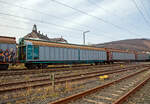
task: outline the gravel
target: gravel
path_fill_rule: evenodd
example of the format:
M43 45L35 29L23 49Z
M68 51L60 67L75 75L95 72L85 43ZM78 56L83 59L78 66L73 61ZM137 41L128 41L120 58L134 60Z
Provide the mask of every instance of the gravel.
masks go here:
M135 72L139 70L128 70L130 71L120 72L122 73L117 73L109 75L109 79L102 81L100 81L98 77L94 78L91 78L87 80L76 81L71 83L61 84L56 86L56 90L54 93L51 86L47 87L46 87L35 89L31 89L31 92L30 90L29 95L24 95L27 94L27 90L26 92L24 91L14 92L14 94L10 94L2 95L0 97L0 103L4 101L4 99L7 103L11 102L16 103L16 101L19 103L24 104L22 103L35 104L47 104L49 102L57 100L61 98L62 98L78 93L95 87L109 82L113 80L115 80L126 75L130 73L130 74ZM22 98L23 100L19 102L17 99ZM14 97L11 95L16 95L16 100L14 100ZM9 98L7 98L8 95ZM48 91L46 90L49 89ZM40 89L40 92L39 90ZM6 96L6 99L5 97Z
M150 75L150 70L149 72L145 71L147 72L141 73L139 74L126 80L122 81L118 83L101 90L100 91L89 96L86 96L85 98L77 100L75 103L69 103L72 104L80 104L80 103L85 101L86 102L81 104L87 104L87 102L91 102L95 103L93 102L98 103L98 102L101 103L99 102L106 104L111 104L120 97L124 95L126 93L131 89L141 82L142 81L148 76ZM111 94L119 95L120 96L115 96ZM139 103L142 104L144 103ZM81 101L82 100L84 101Z
M148 83L144 85L141 89L129 98L124 104L150 104L150 81L148 81Z

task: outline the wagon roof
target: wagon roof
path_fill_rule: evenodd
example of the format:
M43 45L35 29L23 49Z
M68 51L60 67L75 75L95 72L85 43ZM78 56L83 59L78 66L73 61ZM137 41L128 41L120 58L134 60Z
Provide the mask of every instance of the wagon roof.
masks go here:
M111 51L112 52L116 52L129 53L135 53L135 51L128 50L124 50L116 49L108 48L107 50Z
M12 44L16 44L16 38L14 37L1 36L0 37L0 43L5 43Z
M33 45L45 46L58 47L72 48L78 48L82 49L95 50L101 50L105 51L105 48L98 48L90 46L84 45L71 44L65 43L61 43L48 41L40 40L26 39L24 40L31 42L32 42Z
M137 52L136 54L145 54L150 55L150 54L141 52Z

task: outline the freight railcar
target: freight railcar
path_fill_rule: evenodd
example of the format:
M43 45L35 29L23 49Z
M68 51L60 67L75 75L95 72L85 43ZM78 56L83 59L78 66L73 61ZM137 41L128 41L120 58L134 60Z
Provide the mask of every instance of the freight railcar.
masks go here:
M137 61L149 61L150 59L150 54L144 53L139 53L139 51L136 55L137 59Z
M8 69L9 65L10 64L15 63L16 59L16 39L14 37L10 37L0 36L0 69Z
M136 61L136 57L134 52L130 51L126 51L114 49L107 49L108 55L109 58L108 58L110 62L115 62L128 61Z
M30 69L33 68L48 68L46 67L50 64L66 64L83 63L96 63L107 62L107 53L105 49L103 48L97 48L86 46L70 44L61 43L51 42L41 40L29 39L22 38L19 42L19 61L25 63L25 66Z

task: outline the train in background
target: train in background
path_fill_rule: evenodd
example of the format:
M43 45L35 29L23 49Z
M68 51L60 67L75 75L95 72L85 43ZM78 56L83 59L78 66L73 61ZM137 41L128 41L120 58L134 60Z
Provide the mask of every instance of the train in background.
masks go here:
M0 69L8 69L9 65L10 64L12 64L16 63L16 59L18 58L16 58L17 54L16 41L17 40L13 37L10 37L0 36Z
M24 63L27 68L30 69L48 68L48 65L55 64L78 64L83 63L92 64L109 63L127 61L146 61L150 60L150 56L149 54L132 51L127 51L114 49L102 48L98 48L90 46L61 43L47 41L34 39L29 39L21 38L19 41L18 47L16 47L16 42L15 38L9 37L5 37L1 36L0 39L0 49L2 54L0 54L0 68L5 69L7 69L9 65L17 62L20 63ZM7 55L5 54L8 53Z

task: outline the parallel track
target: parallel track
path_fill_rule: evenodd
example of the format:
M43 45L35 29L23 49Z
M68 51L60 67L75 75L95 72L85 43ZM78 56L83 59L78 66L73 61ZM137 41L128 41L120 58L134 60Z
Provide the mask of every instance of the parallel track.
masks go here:
M53 83L50 80L50 78L46 78L44 79L33 80L27 81L17 82L11 83L1 84L0 87L0 93L3 93L13 91L21 90L26 89L30 87L30 88L33 87L32 88L45 86L50 85ZM57 84L61 83L65 83L67 80L67 82L76 81L80 80L85 79L96 77L101 75L117 73L129 70L132 70L136 67L134 66L130 67L129 67L125 69L122 69L118 68L120 69L109 70L103 71L99 71L88 73L82 74L72 75L56 77L56 79L55 83ZM37 83L35 84L32 85L32 83ZM25 85L29 83L30 85ZM63 80L60 80L61 79Z
M130 97L134 94L140 89L149 81L150 81L150 77L149 77L143 81L135 87L129 91L129 92L125 94L113 103L114 104L122 104L123 103Z
M107 97L103 95L98 95L98 96L96 95L97 98L102 99L104 100L97 100L99 99L95 100L89 98L92 98L93 94L98 93L96 92L101 93L101 89L106 91L102 91L103 93L112 94L112 88L118 88L114 90L117 92L117 91L120 92L118 91L123 92L124 92L124 89L126 92L126 89L124 88L125 89L118 87L120 88L116 87L114 87L111 85L117 86L119 82L120 84L121 82L121 87L123 85L125 86L125 84L129 86L126 86L127 88L132 87L133 87L134 84L139 83L137 82L141 79L139 78L136 80L135 80L133 79L136 78L135 76L141 75L139 74L142 73L146 71L148 71L149 68L147 68L139 72L137 72L135 73L119 79L106 84L83 92L70 96L66 98L61 99L57 101L49 103L50 104L68 104L66 103L75 104L71 101L74 101L75 103L76 104L84 104L84 102L99 104L107 104L111 102L111 104L113 103L116 104L123 104L120 102L123 102L128 96L139 88L139 86L142 86L145 82L149 80L150 78L147 79L142 82L134 88L132 89L135 89L131 91L127 91L128 93L125 93L125 95L114 94L114 96L124 96L114 101L114 99L110 97ZM126 80L126 82L127 82L129 83L122 82L122 81ZM131 79L131 81L133 80L133 81L134 82L130 82L130 80L127 79ZM76 100L79 99L76 103L75 101ZM108 91L107 88L110 88ZM106 102L101 102L101 101L105 101ZM135 77L133 78L132 80L132 77ZM131 85L131 86L128 85L132 84ZM149 73L150 75L150 72ZM70 103L71 102L73 103Z
M113 64L111 65L93 65L95 66L91 65L86 65L82 66L84 65L79 66L67 67L69 66L65 67L60 67L56 68L58 67L53 68L43 69L39 69L25 70L19 70L21 69L13 70L14 69L5 71L0 71L0 76L13 76L18 75L33 74L42 73L59 72L67 71L76 70L82 70L80 69L85 70L91 68L95 67L93 68L109 67L118 66L121 64Z

